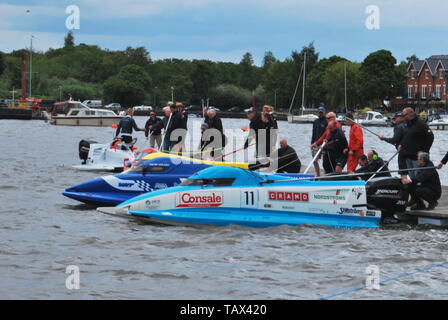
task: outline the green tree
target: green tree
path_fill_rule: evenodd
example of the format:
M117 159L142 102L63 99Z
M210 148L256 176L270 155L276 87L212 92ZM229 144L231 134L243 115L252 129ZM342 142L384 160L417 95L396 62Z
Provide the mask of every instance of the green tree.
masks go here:
M191 74L192 88L191 96L192 103L200 104L201 99L206 99L209 95L209 90L213 87L214 83L214 76L212 66L210 62L200 61L195 62L196 66L195 71Z
M409 65L412 62L418 61L420 59L414 54L412 55L411 56L406 58L406 61Z
M131 48L133 47L127 47L124 53L128 59L128 64L132 64L137 65L143 67L147 67L148 64L151 63L150 53L143 47Z
M360 68L360 83L362 83L362 94L364 99L374 105L381 104L383 99L389 98L393 96L396 89L395 85L398 83L398 79L395 65L397 62L390 51L384 50L379 50L368 55L364 60Z
M276 96L277 108L282 109L287 109L288 111L291 102L300 71L292 59L288 59L282 62L277 61L268 68L263 77L262 85L267 95Z
M64 39L64 47L74 47L74 36L72 31L69 31Z
M277 59L276 59L271 51L266 51L263 60L263 69L267 69L267 68L276 62L277 62Z
M249 105L251 98L251 92L248 90L234 85L228 84L221 84L211 89L210 94L210 103L226 109L230 108L234 106L245 106Z
M346 61L340 61L327 68L322 79L323 81L322 85L326 93L326 101L333 110L345 111L345 74L346 72L347 86L347 110L353 110L359 102L359 96L357 84L357 80L359 75L360 64Z
M241 59L240 64L240 86L247 89L252 90L254 90L256 86L255 72L254 61L251 53L248 52L243 55L242 61Z
M2 52L0 52L0 76L2 75L6 68L6 64L4 56Z
M328 68L332 66L336 63L342 61L348 61L342 57L336 56L330 56L332 57L322 59L317 62L310 73L308 73L306 83L307 86L306 99L308 101L313 105L319 105L320 103L329 104L326 100L328 96L328 92L326 87L324 85L324 76Z
M150 77L142 67L135 65L127 65L122 68L118 74L109 78L104 84L104 95L106 102L118 102L128 107L141 104L144 102L146 94L150 87L152 81Z

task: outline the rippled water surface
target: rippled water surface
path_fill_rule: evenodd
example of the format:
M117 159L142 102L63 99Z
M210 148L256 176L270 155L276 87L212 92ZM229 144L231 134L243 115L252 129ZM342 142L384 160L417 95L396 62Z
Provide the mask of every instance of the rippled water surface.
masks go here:
M307 226L254 229L238 227L208 228L162 227L100 213L93 208L60 195L66 187L99 176L93 173L75 171L70 165L79 163L77 149L79 140L88 138L107 143L114 135L114 129L52 126L42 121L0 120L3 148L0 157L0 298L37 299L132 299L316 299L364 285L367 277L366 268L370 265L378 266L382 280L447 261L448 237L447 231L404 227L373 230L354 230L348 231ZM448 299L448 265L442 266L384 283L379 290L361 290L336 297L342 299ZM311 159L308 148L312 126L280 122L280 135L289 138L290 143L298 152L303 164L307 165ZM394 148L365 131L366 149L373 148L383 154L386 159L393 154ZM65 285L67 265L77 265L80 270L80 290L68 290ZM435 132L436 139L431 155L438 161L447 150L448 132ZM248 121L240 119L223 119L224 126L229 129L245 126ZM391 135L392 128L372 128L376 132ZM443 185L448 185L447 169L440 171ZM137 133L140 148L144 143L143 133ZM238 137L237 143L242 143L243 136L240 131L233 131ZM191 119L189 123L190 128L201 120ZM146 118L137 117L138 123L142 126ZM392 168L397 168L395 160Z

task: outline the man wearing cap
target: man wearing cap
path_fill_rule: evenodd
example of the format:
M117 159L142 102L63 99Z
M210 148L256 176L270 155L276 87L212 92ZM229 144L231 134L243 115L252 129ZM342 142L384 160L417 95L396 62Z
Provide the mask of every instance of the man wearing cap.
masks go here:
M321 105L318 109L318 117L313 123L313 128L312 132L311 145L313 145L324 133L327 127L326 109L322 106ZM318 159L317 157L314 163L313 163L315 170L316 175L320 177L320 169L319 162L318 162L321 158L321 154L319 154ZM316 147L311 146L311 148L313 159L318 151L317 145Z
M350 126L349 141L348 148L343 152L348 154L347 163L347 169L349 173L353 173L358 165L358 158L364 154L363 143L363 132L361 127L356 123L352 121L353 117L353 114L347 112L345 123Z
M148 140L148 134L149 136L149 144L150 148L155 148L155 143L157 143L158 149L159 147L160 149L162 140L161 135L161 130L163 126L162 121L160 118L156 117L156 116L155 112L151 111L150 113L150 117L147 121L145 125L145 135Z
M392 138L387 138L384 136L380 136L379 139L387 142L394 145L397 149L405 133L406 126L406 122L402 112L396 112L392 120L394 124L394 134Z

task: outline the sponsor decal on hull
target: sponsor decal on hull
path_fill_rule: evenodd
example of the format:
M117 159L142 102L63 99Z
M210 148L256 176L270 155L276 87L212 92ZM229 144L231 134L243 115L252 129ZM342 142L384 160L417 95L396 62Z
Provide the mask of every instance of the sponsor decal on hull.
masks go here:
M336 213L343 214L351 214L355 215L364 216L365 214L363 210L354 208L340 208L339 212Z
M102 179L108 184L114 188L119 190L126 191L135 191L146 192L153 191L153 189L150 184L145 181L141 180L128 180L120 179L112 175L108 176L103 176Z
M308 202L309 200L309 195L308 193L290 192L278 192L270 191L268 192L269 198L269 200L274 201L283 201L302 202Z
M224 204L224 199L223 192L219 192L215 191L211 192L201 191L203 192L196 192L193 191L189 192L178 192L176 199L176 207L180 208L191 207L218 207Z

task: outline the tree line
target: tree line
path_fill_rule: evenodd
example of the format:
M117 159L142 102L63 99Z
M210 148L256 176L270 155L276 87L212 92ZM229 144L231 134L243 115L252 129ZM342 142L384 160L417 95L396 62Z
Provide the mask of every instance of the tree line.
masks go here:
M386 99L405 95L405 76L409 61L417 59L414 55L399 63L389 50L381 50L371 53L361 62L353 62L338 56L320 59L313 42L298 51L293 51L289 57L280 62L270 50L266 52L261 66L255 66L252 53L245 53L239 63L216 62L204 60L165 59L154 61L145 47L129 47L121 51L106 50L94 45L81 44L75 45L73 35L70 31L65 38L64 47L43 52L33 52L33 96L55 100L66 99L70 96L77 100L93 99L101 100L105 103L118 102L125 106L144 105L162 106L174 96L174 100L189 104L200 104L203 99L209 99L209 104L225 109L233 107L249 107L254 95L258 105L265 104L275 105L278 109L289 110L294 91L298 89L292 106L293 110L299 110L302 99L302 81L298 81L301 76L305 55L306 61L305 106L310 109L322 103L334 110L343 110L345 106L345 90L347 90L347 104L350 109L378 106ZM10 98L12 88L21 88L21 56L29 57L29 50L21 49L8 54L0 52L0 98Z

